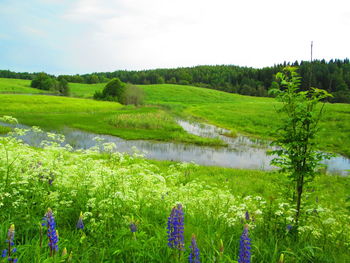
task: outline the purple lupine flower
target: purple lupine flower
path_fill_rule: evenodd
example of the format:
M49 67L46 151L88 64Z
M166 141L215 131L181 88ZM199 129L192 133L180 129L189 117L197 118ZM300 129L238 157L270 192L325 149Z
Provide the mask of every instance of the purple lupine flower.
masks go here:
M58 233L56 229L56 225L52 210L49 207L48 210L46 214L45 215L43 225L47 227L47 235L49 240L50 256L53 256L54 252L57 251L58 251Z
M83 230L84 228L83 217L83 213L81 211L76 227L78 228L76 229L80 229Z
M18 259L13 257L13 254L16 253L17 249L15 248L11 248L14 246L14 242L15 228L14 224L12 224L9 229L7 235L7 239L6 241L8 248L3 250L1 255L3 258L7 257L8 262L13 262L13 263L18 261Z
M168 246L171 248L175 248L179 250L184 250L184 215L183 208L181 204L177 204L177 206L173 207L173 208L170 215L168 219L167 229L168 237Z
M245 225L243 232L240 239L240 247L238 263L250 263L251 261L251 251L250 253L251 247L251 240L248 235L248 225Z
M246 211L245 214L245 218L248 222L250 220L250 216L248 211Z
M293 227L292 225L288 224L286 227L286 229L287 231L291 231Z
M133 222L131 222L129 226L131 232L133 233L137 232L137 225Z
M189 263L200 263L200 256L199 249L196 242L196 238L194 234L192 234L191 244L190 249L191 250L188 260L189 258Z

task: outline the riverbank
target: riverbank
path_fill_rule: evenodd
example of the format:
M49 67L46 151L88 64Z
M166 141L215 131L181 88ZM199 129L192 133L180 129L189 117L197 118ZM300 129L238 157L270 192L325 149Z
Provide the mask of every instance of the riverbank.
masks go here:
M281 106L272 98L260 98L227 93L219 91L188 86L165 84L158 85L139 85L145 92L145 104L149 106L139 108L121 107L116 104L114 108L106 102L99 102L85 99L82 107L72 108L69 104L78 104L79 99L74 102L62 97L62 102L67 102L66 106L60 103L62 109L66 108L71 111L63 114L60 110L56 110L56 103L37 100L35 95L25 99L19 97L13 98L5 102L3 98L10 95L0 95L0 115L11 115L19 119L21 123L40 126L48 130L66 127L75 128L99 134L107 134L117 136L126 139L138 139L192 143L199 145L209 145L213 146L223 145L222 141L212 139L204 139L190 135L174 124L175 117L179 116L183 119L196 120L203 123L209 123L229 130L229 134L233 136L240 134L251 137L267 140L273 139L274 133L282 121L281 116L275 112ZM319 149L324 151L338 153L345 156L350 157L350 112L350 104L326 104L324 116L320 124L320 132L316 139ZM91 98L95 91L103 89L104 83L90 84L70 83L72 96ZM163 126L152 126L152 122L159 116L163 118L158 122L163 123L163 119L169 119L171 123L165 122ZM98 110L94 109L96 105L103 105ZM13 103L18 109L10 108ZM40 113L41 105L46 105ZM21 104L16 104L16 100L20 100ZM122 125L117 128L116 123ZM25 81L21 80L23 86Z

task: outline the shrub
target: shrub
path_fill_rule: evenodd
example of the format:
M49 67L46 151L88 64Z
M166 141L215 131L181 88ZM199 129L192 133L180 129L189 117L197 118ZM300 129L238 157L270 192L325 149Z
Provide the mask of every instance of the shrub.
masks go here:
M124 92L120 101L122 104L127 105L132 104L136 106L144 104L143 103L144 97L144 93L142 89L134 85L129 84L127 85L126 86Z

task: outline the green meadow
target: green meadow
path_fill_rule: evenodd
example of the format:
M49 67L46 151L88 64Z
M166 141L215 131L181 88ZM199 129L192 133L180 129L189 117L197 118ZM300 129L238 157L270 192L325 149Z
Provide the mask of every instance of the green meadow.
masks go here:
M349 197L350 177L331 176L321 173L317 174L314 181L306 185L303 196L302 212L298 228L294 224L295 206L293 202L293 187L285 174L255 170L200 166L190 163L147 160L139 155L129 155L111 151L101 153L95 149L72 152L67 148L59 146L60 137L51 134L51 141L42 149L33 148L11 137L0 137L0 251L5 248L9 225L14 224L16 228L12 256L22 262L188 262L192 233L196 236L201 262L237 263L240 247L240 237L244 228L248 226L251 243L251 262L301 263L308 262L350 262L350 201ZM109 134L128 139L143 139L194 143L202 145L219 145L223 142L187 134L176 122L176 118L185 118L213 124L230 129L233 135L237 132L270 140L281 119L275 110L281 106L271 98L259 98L226 93L214 90L178 85L141 85L146 94L143 107L123 106L119 103L91 100L94 91L103 89L103 84L69 84L72 97L17 94L0 94L0 115L14 116L22 124L39 126L46 130L60 130L66 127L84 130L100 134ZM320 148L349 155L349 119L350 107L345 104L326 104L319 139ZM184 250L168 248L169 237L167 231L172 208L182 203L184 215ZM58 250L50 252L47 235L48 227L42 224L48 217L48 208L53 212ZM13 92L34 93L27 91L30 82L21 80ZM0 78L0 86L5 91L9 81ZM10 132L9 128L0 126L0 134ZM84 227L76 228L79 218L83 221ZM105 149L113 149L114 145L108 144Z
M153 107L144 107L140 108L130 107L124 107L118 103L113 102L95 101L90 99L72 98L56 96L28 95L14 95L4 94L0 96L0 115L8 115L17 118L20 123L32 126L38 126L48 130L61 130L65 128L72 128L79 129L99 134L107 134L121 137L127 139L143 139L167 141L189 142L201 145L223 145L224 143L216 139L204 138L186 133L175 121L173 117L161 109Z
M155 85L139 85L146 92L145 103L151 105L156 105L184 118L191 118L200 121L213 124L231 130L234 135L237 132L252 136L268 139L273 138L273 134L280 124L282 120L276 111L281 105L272 98L267 98L246 96L190 86L166 84L159 84ZM324 116L321 122L318 142L320 149L350 156L350 140L347 139L350 135L350 104L334 104L326 103ZM102 90L101 84L76 84L77 89L76 96L83 97L91 97L95 90Z
M0 94L5 93L14 94L30 94L51 93L50 91L46 91L33 88L30 87L30 81L28 80L16 79L0 78Z
M81 129L101 134L109 134L119 136L128 139L150 139L157 140L189 142L193 141L198 144L209 145L221 145L220 141L194 137L183 132L179 126L174 123L173 116L195 120L212 124L231 130L233 135L238 132L244 134L265 139L272 139L274 132L282 121L276 110L281 106L272 98L268 98L245 96L208 89L189 86L166 84L159 84L155 85L138 85L145 91L145 103L147 107L142 108L122 107L116 103L112 111L110 103L87 100L71 100L62 97L63 104L67 104L67 113L58 115L49 109L53 99L47 98L37 99L27 97L13 98L14 102L19 100L21 105L17 105L15 111L10 105L12 96L0 98L0 114L16 116L22 123L30 125L38 125L45 128L61 128L65 126ZM350 104L331 104L327 103L325 107L325 113L321 122L318 143L320 149L345 155L350 157L350 142L348 138L350 134ZM82 98L91 98L95 91L102 91L104 83L91 84L70 83L71 96ZM167 119L172 119L172 128L165 124L160 128L155 128L151 125L139 125L140 119L144 122L150 122L155 121L154 117L164 116L168 114ZM88 109L90 105L100 105L100 111L92 113ZM49 107L42 111L40 115L37 111L41 106L37 105L38 100ZM30 81L20 80L22 88L29 86ZM124 123L117 126L114 122L124 118ZM6 86L6 79L0 79L0 86ZM149 115L148 111L157 111L160 113L153 116ZM16 110L22 112L16 115ZM57 99L59 105L61 98ZM148 106L153 104L153 108ZM27 114L23 115L26 110ZM30 107L34 107L32 111Z

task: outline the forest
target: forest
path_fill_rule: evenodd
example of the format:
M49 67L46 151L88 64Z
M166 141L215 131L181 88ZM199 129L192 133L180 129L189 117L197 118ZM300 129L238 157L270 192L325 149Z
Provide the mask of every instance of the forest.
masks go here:
M267 97L269 89L276 87L275 75L285 67L289 65L298 67L298 72L302 78L301 89L305 89L310 86L326 90L334 96L328 99L331 102L350 103L350 64L349 59L333 59L327 62L324 59L320 60L314 60L312 63L305 61L286 62L269 67L265 67L260 69L249 67L243 67L232 65L219 65L205 66L185 67L170 69L157 69L136 71L124 70L119 70L112 72L100 72L78 75L58 75L60 76L48 75L52 78L57 78L58 82L65 78L66 82L95 84L96 83L107 82L113 78L118 78L124 82L129 82L135 84L160 84L167 83L171 84L190 85L214 89L232 93L262 97ZM6 70L0 70L0 77L5 78L34 79L39 73L19 73Z

